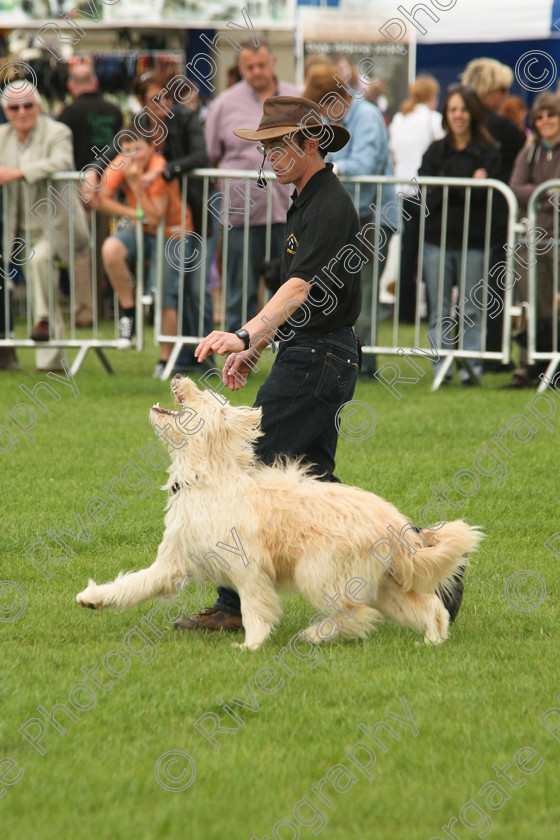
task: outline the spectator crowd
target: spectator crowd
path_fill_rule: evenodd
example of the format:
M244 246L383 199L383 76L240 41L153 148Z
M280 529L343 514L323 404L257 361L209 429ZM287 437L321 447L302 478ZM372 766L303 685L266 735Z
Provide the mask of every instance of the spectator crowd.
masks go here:
M203 111L194 84L177 89L161 71L141 72L132 85L140 110L123 129L123 113L101 94L93 65L86 59L70 66L67 85L71 100L53 118L43 115L38 91L29 81L15 80L2 90L4 124L0 125L0 183L5 206L3 240L11 245L0 266L11 290L16 276L24 274L32 317L29 338L35 342L38 371L60 371L65 327L57 274L62 263L70 273L71 329L89 331L106 304L106 290L115 292L119 309L118 349L133 347L137 328L135 280L142 245L144 294L151 295L161 257L157 229L162 221L165 254L181 252L180 263L164 257L161 304L161 342L154 376L161 377L171 357L174 336L206 336L220 322L233 333L262 308L263 281L274 292L277 267L287 242L286 218L291 194L287 185L237 178L226 184L219 178L205 190L202 179L188 178L186 196L181 193L182 176L194 169L255 170L261 161L255 147L233 134L236 127L257 125L268 97L301 96L319 105L325 124L339 125L351 132L348 144L327 156L339 178L396 175L400 185L344 182L359 215L363 256L361 267L362 309L355 328L363 346L376 345L377 320L392 316L401 324L415 324L422 315L422 289L424 285L430 345L446 350L458 347L474 355L458 362L460 384L470 387L480 383L483 372L502 371L502 364L480 359L480 351L501 351L504 309L503 267L508 233L508 205L499 191L480 188L488 178L510 185L525 216L529 197L541 182L560 177L560 99L554 90L537 95L529 114L522 98L508 95L514 79L510 68L489 57L470 61L458 82L441 94L437 79L421 74L409 87L408 96L389 121L385 87L362 78L346 56L312 56L306 64L303 90L278 78L273 48L263 39L242 43L226 88ZM539 248L536 270L536 350L550 352L557 337L558 248ZM528 363L526 328L518 333L519 363L513 374L512 387L534 386L546 366ZM55 181L59 195L55 228L29 208L46 207L51 199L48 177L77 170L82 174L77 185ZM551 246L558 240L558 202L542 200L537 211L537 225ZM417 176L473 179L473 189L429 185L421 201ZM11 295L0 292L0 339L15 334ZM516 262L515 298L527 301L529 259ZM395 305L380 302L381 277L393 264ZM184 346L173 370L185 373L197 363L189 346ZM443 384L452 380L452 368L444 356L434 361L434 374ZM13 347L0 347L0 370L20 368ZM485 298L502 303L491 316L477 302L477 290L482 280ZM370 376L377 369L374 355L365 352L361 374ZM204 237L205 260L195 259Z

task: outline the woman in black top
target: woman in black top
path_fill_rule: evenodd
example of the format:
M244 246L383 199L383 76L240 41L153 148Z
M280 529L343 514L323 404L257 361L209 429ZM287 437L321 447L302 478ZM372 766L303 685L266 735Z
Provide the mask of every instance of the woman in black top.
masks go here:
M466 265L462 279L463 231L467 209L465 188L449 188L447 214L443 231L443 187L430 187L427 193L427 206L429 213L425 222L424 269L429 308L429 335L435 347L441 349L451 349L457 345L466 350L478 351L482 350L482 312L480 303L483 299L480 283L483 276L487 197L487 189L471 189L466 246ZM500 165L500 157L485 128L483 107L472 89L457 85L449 89L443 105L443 127L447 132L446 137L431 144L424 156L418 175L469 178L497 178ZM453 285L458 286L463 302L463 319L450 319L451 294ZM480 378L482 371L482 359L473 358L468 360L476 376ZM459 375L463 385L473 384L467 371L461 368ZM442 358L434 363L434 376L443 363ZM442 288L438 288L440 273L442 273Z

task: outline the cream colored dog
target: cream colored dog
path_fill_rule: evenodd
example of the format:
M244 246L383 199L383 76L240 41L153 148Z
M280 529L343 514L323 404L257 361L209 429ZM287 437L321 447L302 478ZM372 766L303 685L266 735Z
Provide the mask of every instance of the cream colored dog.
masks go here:
M99 609L106 607L126 608L173 591L188 572L218 582L239 592L245 633L244 647L255 649L264 643L282 613L276 589L298 590L324 615L304 633L317 643L339 634L345 637L362 637L382 616L425 633L425 642L440 643L448 636L449 615L434 590L449 587L454 575L466 565L465 555L476 548L483 534L459 519L416 534L408 520L391 504L372 493L342 484L317 481L297 461L265 466L254 459L253 444L260 435L260 409L222 405L210 391L200 391L190 379L176 376L170 385L182 408L175 412L154 405L149 417L158 435L169 442L172 459L166 489L174 491L169 497L164 534L155 562L148 569L119 576L114 582L99 586L92 581L77 597L79 605ZM388 539L388 525L401 535L387 564L369 551L375 541ZM232 533L243 545L227 563L215 547Z

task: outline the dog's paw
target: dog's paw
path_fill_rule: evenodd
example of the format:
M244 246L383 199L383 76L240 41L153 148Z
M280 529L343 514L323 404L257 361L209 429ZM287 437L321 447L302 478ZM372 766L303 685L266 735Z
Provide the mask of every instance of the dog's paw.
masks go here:
M99 589L93 580L89 579L87 588L76 596L76 600L79 605L83 607L98 610L103 609L103 602L99 595L98 589Z
M424 644L429 645L437 645L442 643L445 641L446 637L425 634L424 639Z
M262 643L247 644L247 641L242 643L233 643L233 646L239 649L246 650L256 650L260 648Z
M320 624L315 624L301 631L299 635L304 637L311 642L315 644L321 644L325 639L318 635L318 629Z

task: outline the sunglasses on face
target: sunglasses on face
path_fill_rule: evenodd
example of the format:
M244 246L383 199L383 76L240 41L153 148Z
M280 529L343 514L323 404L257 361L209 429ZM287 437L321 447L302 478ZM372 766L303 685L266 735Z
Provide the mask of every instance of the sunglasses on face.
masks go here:
M274 150L284 151L283 150L287 149L286 143L278 142L271 144L261 144L256 147L258 153L262 155L266 155Z
M30 102L26 102L21 104L15 105L8 105L7 110L11 112L16 112L22 109L27 111L32 109L35 107L35 103Z
M545 111L540 113L535 117L535 122L539 121L546 118L546 119L550 119L555 118L559 116L558 114L554 112Z

